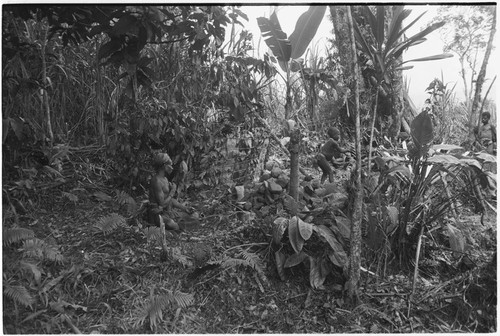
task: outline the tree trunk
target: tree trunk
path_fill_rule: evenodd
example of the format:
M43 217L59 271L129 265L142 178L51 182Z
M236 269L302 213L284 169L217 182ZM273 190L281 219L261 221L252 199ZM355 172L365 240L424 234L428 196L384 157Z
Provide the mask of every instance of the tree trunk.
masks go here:
M317 98L316 92L315 79L311 78L308 84L307 91L308 89L309 93L306 98L312 127L313 130L317 130L317 122L318 118L316 116L316 107L317 101L316 96Z
M299 162L300 140L301 136L300 131L297 127L291 131L290 138L289 148L290 156L290 172L289 195L296 201L298 201L299 179Z
M343 78L352 92L354 92L355 80L357 80L357 84L361 90L364 86L361 78L359 73L355 79L351 63L353 59L349 56L352 52L351 47L351 43L349 34L347 12L351 10L348 6L342 5L329 6L330 14L334 29L335 39L335 45L341 58L339 58L342 69ZM351 121L353 116L348 116Z
M494 36L496 32L496 11L493 12L492 24L488 43L485 54L480 71L476 80L476 84L474 98L472 103L471 114L471 124L469 130L471 136L472 132L474 123L474 117L478 111L480 105L482 87L485 81L486 71L489 60L492 50L493 46ZM477 117L480 119L480 116Z
M43 88L39 91L41 91L41 97L43 109L41 109L45 111L46 121L46 129L50 143L52 146L54 138L52 127L51 113L48 94L47 87L49 83L47 78L47 74L46 53L47 39L49 27L47 25L43 39L41 42L41 52L42 74L42 80Z
M105 145L105 130L104 113L104 109L105 103L103 97L103 91L104 89L101 71L101 67L99 63L98 51L100 46L99 39L96 39L96 47L95 45L96 55L96 98L97 122L97 132L100 145ZM88 128L86 127L84 132L88 132ZM87 120L87 118L84 119Z
M390 99L391 107L391 122L389 127L388 134L391 139L396 139L400 131L401 127L401 119L403 114L404 104L404 99L403 70L395 70L391 72L391 95ZM394 6L387 6L386 19L387 23L391 21L393 14ZM400 56L397 62L402 63L404 58Z
M363 190L361 176L361 136L360 113L358 74L359 70L357 62L356 48L353 28L353 22L350 7L347 7L347 16L349 39L351 46L350 51L351 59L350 69L354 76L354 105L355 125L356 129L355 134L356 168L354 172L355 176L355 184L353 189L354 195L354 201L351 219L350 249L349 262L349 273L347 285L346 284L347 291L346 292L348 301L352 306L356 306L359 300L358 285L360 277L361 255L361 225L363 216L362 209Z
M287 72L286 85L286 93L285 112L285 120L289 120L291 115L292 109L292 102L293 102L291 93L291 89L290 80L291 82L290 75L290 71L288 68Z
M347 13L349 9L348 6L343 5L339 6L329 6L330 14L334 29L335 39L335 45L337 48L339 55L343 55L347 57L340 57L339 61L343 69L345 78L351 78L352 73L352 69L351 58L346 56L351 54L351 46L348 28L348 22Z

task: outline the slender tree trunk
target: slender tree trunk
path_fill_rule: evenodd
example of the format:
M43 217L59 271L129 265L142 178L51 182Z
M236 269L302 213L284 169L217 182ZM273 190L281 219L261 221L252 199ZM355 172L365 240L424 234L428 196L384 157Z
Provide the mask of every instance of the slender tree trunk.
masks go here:
M347 18L349 35L349 39L351 43L351 62L350 67L353 74L354 82L354 105L355 125L356 129L355 136L356 161L354 194L354 202L351 220L350 249L349 262L349 276L347 284L347 298L351 305L355 306L359 301L358 286L360 277L361 255L361 225L363 216L362 209L363 190L361 176L361 136L359 92L358 75L359 70L357 62L357 58L353 27L353 23L350 6L347 9Z
M471 112L471 122L469 130L472 136L472 132L474 123L474 116L477 114L481 98L482 87L485 81L486 71L490 56L492 51L494 38L496 31L496 11L493 11L492 25L488 42L485 54L480 71L476 80L476 84L474 98L472 103ZM480 116L477 117L480 119Z
M299 128L295 127L291 132L290 137L289 149L290 155L290 173L289 194L294 200L298 201L299 179L299 169L300 141L300 137L301 137Z
M351 55L351 44L348 27L348 20L347 16L348 6L344 5L336 6L329 6L331 20L333 24L335 39L335 45L340 56L339 60L342 67L343 78L352 92L354 92L354 76L352 66L352 59L345 55ZM356 78L360 89L364 88L363 82L359 73ZM353 120L353 116L345 116L352 120Z
M47 89L49 82L47 78L46 50L47 44L48 43L47 39L49 27L47 26L45 33L41 42L41 52L42 74L42 79L43 87L41 90L41 96L43 108L45 112L46 120L46 129L49 140L51 145L52 145L54 138L52 126L51 115L48 93Z
M391 105L391 123L388 131L390 139L396 139L400 131L401 127L401 119L403 114L404 104L404 96L403 89L404 91L403 70L395 70L391 72L391 95L390 99ZM386 22L390 22L393 16L394 6L388 6ZM397 62L402 64L403 60L402 54Z
M291 91L290 78L290 71L288 68L286 76L286 88L285 115L285 120L289 120L292 113L292 106L293 108Z
M103 98L103 90L101 68L99 64L99 60L97 51L99 50L99 39L96 39L96 44L95 48L96 52L96 100L95 105L96 103L97 119L97 131L99 140L101 145L105 144L105 134L104 113L104 108L105 104ZM87 126L85 132L88 132Z
M463 55L459 57L461 68L460 73L464 86L464 93L466 110L470 117L471 105L469 98L470 95L468 87L468 82L466 78L466 74L465 70L464 59L465 55L464 57ZM473 121L469 119L469 123Z
M298 202L299 176L299 167L300 145L300 131L296 126L290 133L289 151L290 153L290 173L289 194ZM290 80L290 71L288 68L287 72L286 93L285 116L285 121L289 119L292 113L292 100Z

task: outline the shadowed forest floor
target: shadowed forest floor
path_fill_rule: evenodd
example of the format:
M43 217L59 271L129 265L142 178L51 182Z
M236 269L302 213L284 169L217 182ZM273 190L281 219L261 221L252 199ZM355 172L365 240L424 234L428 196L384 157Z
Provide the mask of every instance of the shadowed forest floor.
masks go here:
M78 189L78 202L72 202L60 193L71 188L67 185L44 195L39 207L21 218L20 226L33 230L37 237L58 248L65 260L59 264L48 265L38 290L39 299L32 309L16 306L4 298L3 325L5 333L157 333L345 333L490 332L496 330L496 262L489 263L496 248L496 217L488 215L484 226L479 223L479 215L463 212L461 220L473 227L475 244L484 248L468 251L468 257L458 260L447 250L430 250L423 252L420 275L410 307L409 295L412 291L412 271L392 274L388 269L384 278L364 270L360 284L361 304L354 308L346 306L343 299L344 276L337 269L327 277L323 290L312 290L309 284L309 270L303 265L286 269L286 281L281 281L277 273L270 245L272 237L273 208L265 215L257 211L254 217L238 209L226 189L202 190L189 193L186 199L201 215L199 229L177 235L167 233L168 248L178 248L182 255L189 255L188 250L201 244L211 246L210 260L226 260L225 264L208 267L197 267L179 256L165 255L156 241L147 238L141 218L129 218L124 225L108 233L95 228L100 219L113 213L127 214L114 197L106 198L96 190L112 196L115 191L104 184L94 184L94 190L89 187ZM192 294L193 302L183 309L175 304L165 304L152 315L154 297L174 293ZM242 255L258 255L261 263L261 269L248 267ZM337 176L337 183L345 176L341 174Z

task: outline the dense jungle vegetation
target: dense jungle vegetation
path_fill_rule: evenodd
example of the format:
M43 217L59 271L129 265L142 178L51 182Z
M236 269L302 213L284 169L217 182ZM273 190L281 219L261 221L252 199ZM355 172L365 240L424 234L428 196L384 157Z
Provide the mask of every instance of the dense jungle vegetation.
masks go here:
M494 80L485 73L495 36L496 6L469 6L470 16L453 16L453 7L444 7L438 18L410 36L407 29L421 25L420 17L408 21L411 11L403 6L312 6L301 14L290 37L282 29L276 12L257 19L260 32L247 32L245 6L135 5L3 5L2 10L2 247L3 333L336 333L493 332L497 331L496 254L496 152L482 147L473 139L482 111L489 111L496 121L496 102L488 97ZM440 73L425 89L429 98L423 110L417 111L408 94L404 71L414 62L429 62L458 56L464 68L474 63L473 77L464 77L467 101L460 101ZM174 169L168 177L173 197L194 210L190 213L171 212L184 230L179 233L151 225L145 218L154 153L169 153ZM340 129L339 145L347 150L331 181L322 184L316 158L330 126ZM404 52L445 28L444 22L456 25L460 38L451 39L443 54L410 60L403 58ZM332 23L326 54L322 54L310 43L323 19ZM256 52L254 34L261 34L265 51Z

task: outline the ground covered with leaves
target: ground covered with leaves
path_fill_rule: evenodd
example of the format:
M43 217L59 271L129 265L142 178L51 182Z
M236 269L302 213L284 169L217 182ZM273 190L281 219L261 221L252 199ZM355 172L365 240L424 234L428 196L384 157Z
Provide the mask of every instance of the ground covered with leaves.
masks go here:
M25 231L3 232L3 267L4 283L12 284L7 293L4 285L3 308L3 329L5 333L251 333L348 333L491 332L496 330L496 258L492 260L496 245L496 218L490 214L481 226L478 214L465 211L460 219L472 229L469 244L476 248L467 250L466 257L454 255L449 249L432 249L432 242L425 242L419 277L413 290L411 271L386 271L383 277L363 268L360 286L360 305L349 307L343 298L345 278L341 269L328 274L321 289L311 289L308 266L302 264L285 269L285 281L279 278L272 249L272 225L278 211L272 206L264 211L245 211L226 187L191 190L185 199L199 214L197 228L180 234L167 234L168 253L163 252L156 231L147 227L140 216L132 216L124 193L104 183L66 184L39 194L37 206L18 217L19 224L13 226ZM4 212L4 222L13 220L7 207ZM16 289L16 283L28 289L28 294ZM138 204L145 198L138 197L133 200ZM36 241L31 246L25 243L29 240Z

